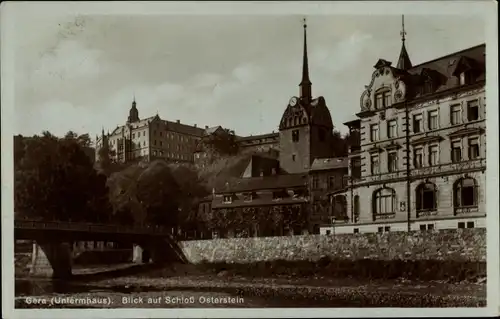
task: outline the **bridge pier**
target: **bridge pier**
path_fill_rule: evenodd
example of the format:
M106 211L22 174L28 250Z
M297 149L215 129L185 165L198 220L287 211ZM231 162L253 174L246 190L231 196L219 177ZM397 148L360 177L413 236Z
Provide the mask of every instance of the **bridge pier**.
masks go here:
M72 273L72 257L71 244L67 243L61 243L51 242L39 243L35 242L33 245L32 262L30 273L31 275L47 277L51 277L55 279L65 279L71 277Z

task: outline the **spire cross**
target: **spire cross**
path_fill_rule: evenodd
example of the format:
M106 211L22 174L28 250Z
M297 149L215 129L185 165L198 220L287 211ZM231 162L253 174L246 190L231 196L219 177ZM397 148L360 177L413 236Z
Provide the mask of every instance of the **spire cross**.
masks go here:
M406 31L405 33L404 22L404 15L402 15L402 29L400 33L403 42L405 41Z

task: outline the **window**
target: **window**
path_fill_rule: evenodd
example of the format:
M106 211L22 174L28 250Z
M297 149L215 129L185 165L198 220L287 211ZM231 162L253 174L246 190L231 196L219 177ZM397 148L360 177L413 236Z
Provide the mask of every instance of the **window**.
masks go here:
M299 130L293 130L292 133L292 141L294 142L298 142L299 140Z
M468 156L470 160L475 159L477 159L479 156L479 138L475 137L477 138L469 138L468 141Z
M429 165L431 166L438 165L439 161L438 149L438 145L430 145L429 148Z
M472 101L468 101L467 104L467 115L468 121L475 121L479 119L479 109L478 100L474 100Z
M353 231L353 233L359 233L359 228L354 228Z
M390 226L385 226L384 228L384 232L389 232L390 230Z
M253 200L254 196L254 194L252 193L245 193L244 195L243 193L243 198L245 202L251 202Z
M292 161L295 161L296 159L296 155L294 154L292 154Z
M424 84L424 88L423 86L424 92L425 94L432 93L433 89L433 84L431 80L429 79L427 79Z
M473 208L477 208L477 186L476 181L472 178L462 178L455 183L453 187L453 194L454 196L453 201L454 205L455 213L462 212L466 209Z
M462 228L465 228L465 223L463 222L458 222L458 226L457 224L458 228L464 229Z
M374 174L378 174L380 170L379 169L379 158L378 154L372 154L371 157L371 173Z
M331 233L331 231L330 230L326 230L326 235L330 235Z
M223 203L227 203L228 204L232 203L232 196L230 195L224 195L223 199Z
M438 110L428 111L428 126L429 130L434 130L438 128Z
M319 180L318 176L314 175L312 178L312 185L313 189L318 189L319 187Z
M465 85L473 83L473 81L472 72L468 71L467 71L460 73L460 80L459 78L460 84L461 85Z
M422 231L429 230L433 230L434 228L434 224L421 224L420 226L420 230Z
M461 122L461 106L458 104L454 105L451 105L450 110L450 120L452 125L460 124Z
M393 138L397 136L397 121L395 120L391 120L387 122L387 134L388 138Z
M387 91L382 93L383 95L383 106L385 107L389 107L391 104L391 98L390 91Z
M414 151L414 166L415 168L419 168L422 167L423 161L423 149L421 148L415 148Z
M335 176L329 176L328 179L328 187L330 188L334 188L335 186Z
M397 152L389 152L388 155L388 171L390 172L394 172L398 170Z
M382 233L383 231L383 227L378 227L378 233Z
M156 145L156 140L154 140L153 144Z
M394 190L389 188L384 188L375 192L374 197L373 206L374 215L381 215L394 214L396 207L396 195Z
M385 90L385 91L375 94L375 109L380 109L388 107L391 105L391 94L390 90Z
M451 156L452 163L456 163L461 161L462 159L461 149L462 149L460 140L456 140L458 141L452 141Z
M370 127L370 138L372 142L380 140L379 139L379 128L378 124L372 124Z
M160 130L159 134L161 138L162 135L162 132Z
M163 145L161 140L160 142L160 146L162 146Z
M146 132L144 131L143 131L143 135L144 137Z
M413 116L413 131L414 133L418 133L422 131L422 124L423 118L422 114L417 114Z
M133 133L132 136L133 139L135 139L135 133Z
M383 97L381 93L375 95L375 109L378 109L383 107Z
M435 211L437 208L437 203L436 188L434 184L430 183L424 183L426 184L421 184L417 187L416 192L416 208L417 212L431 211Z
M474 226L474 222L467 222L467 228L474 228L475 224Z

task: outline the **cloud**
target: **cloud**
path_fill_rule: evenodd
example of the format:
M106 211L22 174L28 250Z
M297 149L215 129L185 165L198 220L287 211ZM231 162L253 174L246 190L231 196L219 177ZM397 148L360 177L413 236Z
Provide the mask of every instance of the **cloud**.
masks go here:
M98 61L100 54L99 50L86 49L81 43L71 40L69 41L61 41L52 54L45 54L40 60L34 71L32 79L32 84L36 85L41 83L52 82L62 82L93 78L98 77L103 70ZM50 83L56 85L58 83Z

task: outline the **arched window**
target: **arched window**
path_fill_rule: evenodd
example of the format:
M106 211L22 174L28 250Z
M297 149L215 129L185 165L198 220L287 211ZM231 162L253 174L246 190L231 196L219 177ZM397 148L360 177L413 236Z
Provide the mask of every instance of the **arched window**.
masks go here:
M417 214L423 212L434 211L437 209L437 205L436 186L432 183L424 183L419 185L416 189L416 206Z
M390 188L384 188L378 190L374 192L373 199L373 214L375 218L378 215L390 215L396 213L396 194L394 190Z
M359 219L359 195L355 195L353 201L353 206L354 222L357 222Z
M335 219L336 220L346 220L348 219L347 210L347 201L345 196L343 195L338 195L333 197L332 204L332 214L331 214Z
M477 189L477 184L474 178L462 178L455 182L453 189L454 195L454 205L455 211L464 209L473 208L477 207L478 200Z

